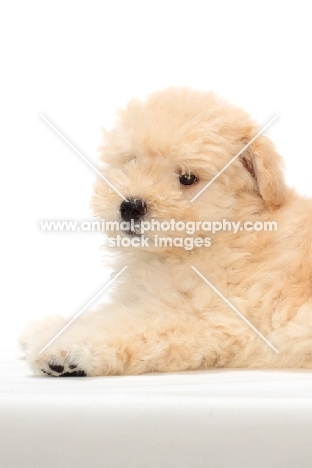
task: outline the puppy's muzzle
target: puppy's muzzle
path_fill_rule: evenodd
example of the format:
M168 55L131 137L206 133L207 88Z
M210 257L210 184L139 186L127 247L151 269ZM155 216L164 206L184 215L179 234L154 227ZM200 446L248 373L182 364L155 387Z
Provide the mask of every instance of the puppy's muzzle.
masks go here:
M128 199L123 201L120 206L120 212L122 220L125 221L130 222L131 220L135 221L139 221L143 218L145 214L147 209L147 205L140 199L128 198Z

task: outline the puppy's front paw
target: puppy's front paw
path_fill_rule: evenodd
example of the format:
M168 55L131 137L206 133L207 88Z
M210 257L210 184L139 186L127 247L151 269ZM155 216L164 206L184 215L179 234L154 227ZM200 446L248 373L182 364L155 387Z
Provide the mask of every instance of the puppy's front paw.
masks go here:
M90 363L91 359L90 352L86 349L82 349L76 348L69 352L62 349L53 351L53 354L48 352L40 356L31 364L36 374L43 374L58 377L82 377L92 374L92 369Z
M20 340L20 345L25 349L27 360L36 375L47 375L64 377L75 376L87 376L116 375L122 373L125 367L121 359L128 360L128 355L121 349L115 343L107 342L107 336L104 329L96 326L96 316L90 315L91 319L85 320L78 320L66 327L68 320L60 317L49 317L41 321L30 324L25 331Z
M44 348L63 328L66 324L69 321L59 316L51 316L42 321L34 322L30 323L24 331L20 339L20 346L25 350L28 362L36 375L46 375L66 377L71 376L83 376L92 375L93 367L91 363L92 359L92 355L87 343L82 341L79 333L75 329L75 324L71 327L70 331L66 331L59 336L45 349Z

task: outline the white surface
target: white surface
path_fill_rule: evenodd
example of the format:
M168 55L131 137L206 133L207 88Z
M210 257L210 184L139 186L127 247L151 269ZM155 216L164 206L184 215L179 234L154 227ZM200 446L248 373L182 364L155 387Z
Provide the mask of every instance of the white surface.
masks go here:
M32 376L18 351L2 351L0 394L0 446L1 468L86 468L172 468L240 468L244 467L261 468L310 468L312 457L312 373L303 371L260 371L218 370L133 376L86 378L57 378Z

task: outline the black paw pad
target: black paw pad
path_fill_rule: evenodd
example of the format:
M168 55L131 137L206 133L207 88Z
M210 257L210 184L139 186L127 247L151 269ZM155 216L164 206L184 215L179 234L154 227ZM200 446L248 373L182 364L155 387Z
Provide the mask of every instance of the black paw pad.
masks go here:
M77 370L79 371L70 372L66 372L60 375L60 377L82 377L86 376L86 373L82 370Z
M53 364L49 364L50 369L58 373L59 373L63 372L64 368L64 366L55 364L55 365Z

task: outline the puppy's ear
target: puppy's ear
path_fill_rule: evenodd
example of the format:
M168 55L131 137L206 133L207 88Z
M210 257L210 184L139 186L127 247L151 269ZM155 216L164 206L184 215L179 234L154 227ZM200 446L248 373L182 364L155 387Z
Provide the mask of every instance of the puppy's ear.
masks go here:
M272 142L265 135L260 135L246 150L240 157L241 162L244 168L248 171L255 181L258 192L265 202L269 209L275 209L282 206L285 203L287 190L284 179L283 172L283 160L276 150Z

